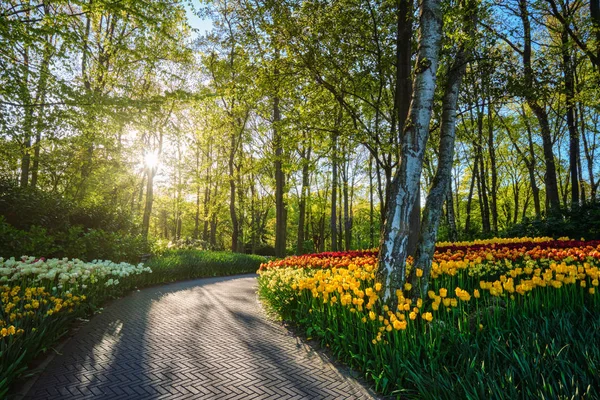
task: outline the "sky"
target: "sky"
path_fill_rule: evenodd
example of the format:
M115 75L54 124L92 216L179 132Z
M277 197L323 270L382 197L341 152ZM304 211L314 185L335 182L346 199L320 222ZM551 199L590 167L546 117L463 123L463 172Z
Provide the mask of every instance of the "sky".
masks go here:
M194 13L193 9L198 9L200 5L198 0L185 1L186 12L189 24L194 29L198 29L199 33L203 35L208 31L212 30L212 22L208 19L204 19L200 17Z

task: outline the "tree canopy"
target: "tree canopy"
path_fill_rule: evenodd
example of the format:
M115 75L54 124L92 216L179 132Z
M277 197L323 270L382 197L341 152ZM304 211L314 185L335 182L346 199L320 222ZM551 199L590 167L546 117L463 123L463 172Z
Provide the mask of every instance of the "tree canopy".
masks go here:
M409 0L264 1L228 0L194 2L174 1L10 1L0 4L0 171L3 232L42 228L53 232L53 225L40 220L18 223L22 195L68 202L90 218L68 217L76 238L92 228L139 238L147 244L160 240L218 249L277 255L382 246L381 264L391 263L400 269L409 255L426 264L436 238L453 240L514 234L569 233L569 223L581 212L593 220L600 176L597 153L600 124L600 9L598 1L560 0L453 0L416 2ZM189 12L212 22L212 30L204 33L190 26ZM46 201L46 215L59 212ZM591 238L599 232L591 228L581 234ZM24 251L17 244L3 251ZM92 219L122 223L90 223Z

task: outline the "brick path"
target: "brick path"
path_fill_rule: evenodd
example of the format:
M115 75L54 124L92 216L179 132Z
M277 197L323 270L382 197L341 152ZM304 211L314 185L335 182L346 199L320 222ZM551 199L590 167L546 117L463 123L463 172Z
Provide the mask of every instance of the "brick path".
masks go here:
M114 302L82 328L50 363L28 393L26 399L75 399L84 398L121 399L312 399L370 399L370 395L362 386L336 369L330 362L311 351L281 326L267 319L256 297L256 276L247 276L204 279L145 289Z

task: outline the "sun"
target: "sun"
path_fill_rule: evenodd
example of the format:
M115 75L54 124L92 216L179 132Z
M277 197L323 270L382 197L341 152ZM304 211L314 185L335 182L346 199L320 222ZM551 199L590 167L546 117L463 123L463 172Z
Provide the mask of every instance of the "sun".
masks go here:
M144 164L149 168L154 168L158 165L159 161L158 153L154 152L147 152L144 157Z

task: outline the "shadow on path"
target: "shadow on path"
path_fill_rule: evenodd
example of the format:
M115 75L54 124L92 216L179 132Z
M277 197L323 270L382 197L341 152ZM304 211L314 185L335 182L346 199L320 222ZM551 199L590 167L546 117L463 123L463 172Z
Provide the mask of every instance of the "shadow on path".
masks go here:
M352 379L344 376L336 368L319 357L311 354L282 326L266 319L256 297L256 275L202 279L145 289L114 302L79 331L64 347L62 355L55 357L28 393L26 399L73 399L77 398L132 399L184 398L195 399L355 399L370 398L368 392Z

